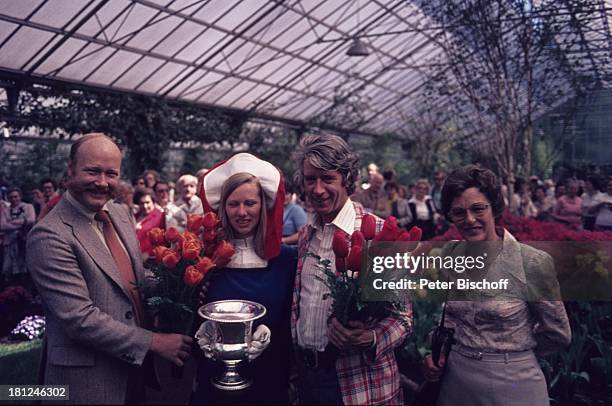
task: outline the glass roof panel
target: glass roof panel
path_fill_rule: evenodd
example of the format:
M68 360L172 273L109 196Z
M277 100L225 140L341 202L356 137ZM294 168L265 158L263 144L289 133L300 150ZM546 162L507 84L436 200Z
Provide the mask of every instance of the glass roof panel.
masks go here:
M264 9L268 9L272 7L272 3L267 0L250 0L247 2L240 2L233 8L219 19L215 24L220 27L231 31L243 29L247 24L260 15Z
M90 0L72 0L62 4L62 12L58 14L58 4L54 1L48 1L32 16L31 21L47 25L58 28L62 28L76 16L87 4Z
M198 36L193 42L188 45L176 55L177 58L192 61L200 61L222 48L226 42L228 35L215 29L207 29L203 34Z
M139 15L137 19L132 20L128 19L125 23L132 22L131 26L135 27L134 30L140 30L130 41L129 44L143 50L148 50L155 46L160 41L173 32L176 27L183 19L173 16L168 16L163 14L153 17L158 11L150 9L146 9L151 12L152 21L147 23L148 19L141 18L139 14L133 12L133 15ZM120 32L132 33L132 30L121 29Z
M209 23L213 23L224 15L229 12L229 10L235 7L243 1L241 0L227 0L223 1L209 1L203 9L195 13L194 17L201 19Z
M117 51L111 58L101 65L99 69L86 80L100 84L108 85L112 82L122 73L140 58L138 55L123 51Z
M2 61L2 65L14 69L19 69L33 56L38 52L53 35L49 33L27 27L22 27L0 50L0 61Z
M83 57L77 60L73 63L63 68L58 74L58 76L79 80L83 80L87 76L110 56L113 51L113 49L96 44L89 44L82 52Z
M177 28L173 29L169 36L153 49L154 52L169 56L173 55L180 49L186 46L191 41L195 39L196 36L205 28L200 25L195 24L191 22L186 22ZM196 56L192 59L188 60L193 60L198 57Z
M267 0L115 0L104 2L97 0L46 1L38 0L5 1L0 12L0 79L4 69L27 71L28 66L41 62L34 74L80 81L122 90L157 94L181 100L241 108L254 108L253 114L274 112L280 119L296 120L319 116L329 110L335 96L360 91L365 100L364 113L370 120L364 128L377 129L385 128L385 123L397 127L401 116L415 114L424 90L423 83L433 71L432 64L444 63L434 37L443 32L431 28L440 24L423 13L418 4L426 2L395 0L289 0L282 2ZM560 41L569 61L581 61L576 73L597 75L602 84L611 86L610 24L612 17L612 1L582 0L597 7L597 11L584 16L581 33L566 17ZM368 44L369 57L349 57L345 53L356 35ZM56 50L55 45L94 8L96 13ZM58 35L58 29L70 22L66 31ZM32 13L32 22L24 21Z
M180 73L184 70L184 65L180 65L175 63L168 63L158 69L154 74L143 83L139 85L137 90L153 93L157 93L157 91L163 87L169 82L175 79L176 75Z
M67 40L48 58L36 69L36 73L44 75L55 75L54 71L59 69L70 61L73 56L87 44L87 42L72 38Z
M2 14L21 19L24 19L41 4L44 0L21 0L17 1L3 1L1 9Z
M116 86L129 89L135 89L140 82L158 69L162 65L163 61L157 58L145 57L119 78L115 83Z
M18 26L18 25L11 23L3 21L0 21L0 44L5 41L5 40Z

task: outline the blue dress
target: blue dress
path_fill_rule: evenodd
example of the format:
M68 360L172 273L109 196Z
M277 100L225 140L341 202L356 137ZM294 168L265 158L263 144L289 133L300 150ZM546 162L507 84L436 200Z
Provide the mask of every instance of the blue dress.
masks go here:
M225 391L214 388L210 383L211 377L215 376L223 366L221 363L203 359L199 365L196 379L198 384L191 400L191 404L288 404L288 381L292 356L292 347L290 329L290 317L293 283L297 265L297 249L282 245L280 255L270 260L266 268L244 269L226 268L215 272L211 280L206 301L210 302L222 300L237 299L255 301L265 306L267 311L265 316L254 322L253 332L260 323L268 326L272 332L270 344L262 354L252 362L241 362L241 375L253 377L253 383L249 388L237 391Z

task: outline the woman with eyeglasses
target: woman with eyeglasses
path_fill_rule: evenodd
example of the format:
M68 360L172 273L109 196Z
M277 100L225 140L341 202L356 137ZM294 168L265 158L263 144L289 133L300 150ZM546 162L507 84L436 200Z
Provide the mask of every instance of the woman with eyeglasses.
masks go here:
M535 355L546 354L567 346L572 338L563 302L545 297L540 296L527 298L510 289L502 293L481 292L477 296L468 296L459 301L456 292L451 292L446 303L444 326L454 329L454 339L448 359L442 357L437 368L430 355L424 359L424 374L427 381L442 381L437 405L493 405L516 406L549 404L546 382ZM455 170L447 177L442 192L441 201L443 214L454 224L466 243L452 242L449 253L453 255L452 249L464 249L478 255L478 250L487 246L488 260L485 274L487 278L502 274L509 278L511 286L521 288L517 291L532 291L535 281L547 280L550 291L558 293L558 284L555 277L551 255L520 243L505 229L495 226L505 207L499 180L492 171L471 164ZM477 277L467 271L462 277Z

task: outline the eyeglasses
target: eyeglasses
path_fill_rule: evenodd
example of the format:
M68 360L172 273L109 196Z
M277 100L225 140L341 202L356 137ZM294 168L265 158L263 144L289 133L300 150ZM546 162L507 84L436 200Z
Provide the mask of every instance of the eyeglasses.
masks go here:
M468 208L458 207L451 208L449 212L449 217L452 221L456 222L458 221L462 221L466 219L468 210L472 213L474 217L482 217L490 206L490 204L482 203L475 203Z

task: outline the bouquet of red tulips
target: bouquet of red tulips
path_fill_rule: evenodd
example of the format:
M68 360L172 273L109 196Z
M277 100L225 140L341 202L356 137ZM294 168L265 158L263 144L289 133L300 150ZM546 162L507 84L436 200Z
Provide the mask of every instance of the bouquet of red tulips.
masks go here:
M153 257L146 263L153 275L153 282L142 288L148 310L154 315L158 330L162 332L189 334L197 308L196 291L199 286L209 280L213 270L226 266L235 252L232 244L220 238L220 222L215 213L209 212L203 215L188 216L186 232L180 233L174 228L163 230L157 227L147 233L153 246Z
M363 301L360 283L360 275L362 264L367 260L365 256L368 248L372 241L377 242L412 241L417 242L421 240L422 230L415 226L409 231L403 230L398 226L396 218L392 216L386 219L380 232L376 233L376 219L371 215L365 215L362 220L361 228L350 235L341 230L336 231L333 238L332 247L335 257L335 273L331 268L331 261L310 253L306 254L318 260L318 264L325 274L324 281L331 292L325 296L332 299L332 310L334 315L342 324L347 325L348 321L355 320L365 321L371 319L381 320L395 310L401 310L405 305L402 295L396 295L388 301Z

